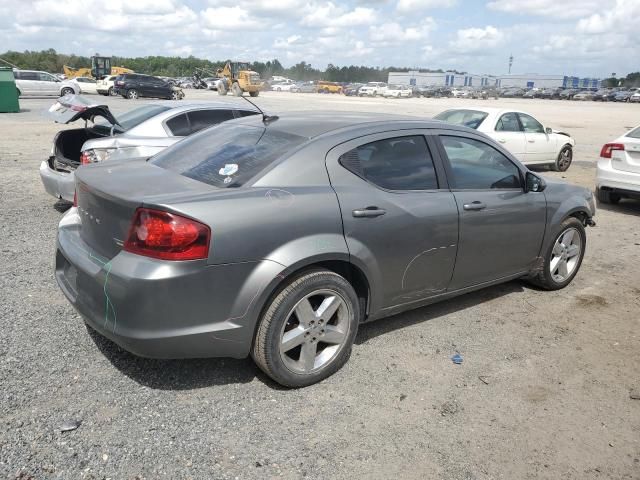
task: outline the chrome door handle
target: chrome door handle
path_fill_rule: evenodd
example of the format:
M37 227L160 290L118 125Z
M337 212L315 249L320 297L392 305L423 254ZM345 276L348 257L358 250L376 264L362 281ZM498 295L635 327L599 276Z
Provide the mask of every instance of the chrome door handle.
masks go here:
M476 211L485 209L486 208L486 204L478 201L471 202L473 203L463 205L464 210L472 211Z
M373 206L362 209L357 209L352 211L353 217L360 218L371 218L381 216L385 214L386 210Z
M535 143L535 140L528 140L528 143Z
M498 142L503 144L507 142L506 141L505 139L499 139Z

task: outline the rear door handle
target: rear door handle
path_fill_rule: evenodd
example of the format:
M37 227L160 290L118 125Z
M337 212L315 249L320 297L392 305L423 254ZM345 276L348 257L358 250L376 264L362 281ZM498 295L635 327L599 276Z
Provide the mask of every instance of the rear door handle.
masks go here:
M352 211L352 215L357 218L374 217L383 216L387 211L374 206L370 206L363 209L357 209Z
M498 142L502 144L506 143L506 139L499 139Z
M485 209L486 208L486 204L478 201L471 202L473 203L463 205L464 210L472 211L476 211Z
M528 143L535 143L535 140L528 140Z

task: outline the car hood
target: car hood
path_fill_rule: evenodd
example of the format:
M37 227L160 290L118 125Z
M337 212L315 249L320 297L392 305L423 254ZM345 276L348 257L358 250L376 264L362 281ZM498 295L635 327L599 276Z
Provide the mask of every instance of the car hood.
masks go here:
M66 95L55 102L47 111L47 115L56 122L64 124L72 123L79 119L94 121L96 117L102 117L112 125L120 125L116 119L110 111L108 106L95 104L90 100L79 95Z

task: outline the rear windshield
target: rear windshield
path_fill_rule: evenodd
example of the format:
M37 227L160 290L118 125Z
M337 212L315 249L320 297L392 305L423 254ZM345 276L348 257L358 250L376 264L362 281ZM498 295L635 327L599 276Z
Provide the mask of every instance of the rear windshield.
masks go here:
M433 118L456 125L465 126L476 130L488 115L486 112L471 110L448 110L437 115Z
M137 126L143 122L161 113L170 109L170 107L161 105L145 105L116 116L116 119L121 126L116 125L114 129L122 132L127 131ZM110 125L105 122L98 122L95 127L105 127L110 128Z
M245 125L219 125L190 136L152 158L150 163L185 176L219 188L227 188L240 187L270 164L308 139L304 137L265 128Z
M626 136L629 137L637 139L640 139L640 127L638 127L633 130L627 133Z

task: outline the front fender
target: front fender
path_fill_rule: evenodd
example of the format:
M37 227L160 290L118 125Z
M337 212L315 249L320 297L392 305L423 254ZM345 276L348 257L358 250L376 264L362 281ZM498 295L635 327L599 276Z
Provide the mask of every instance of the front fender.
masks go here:
M560 226L565 219L571 216L582 215L590 220L595 214L595 203L592 192L586 189L578 188L567 184L566 187L547 196L548 216L547 227L543 243L542 252L543 254L560 231Z

